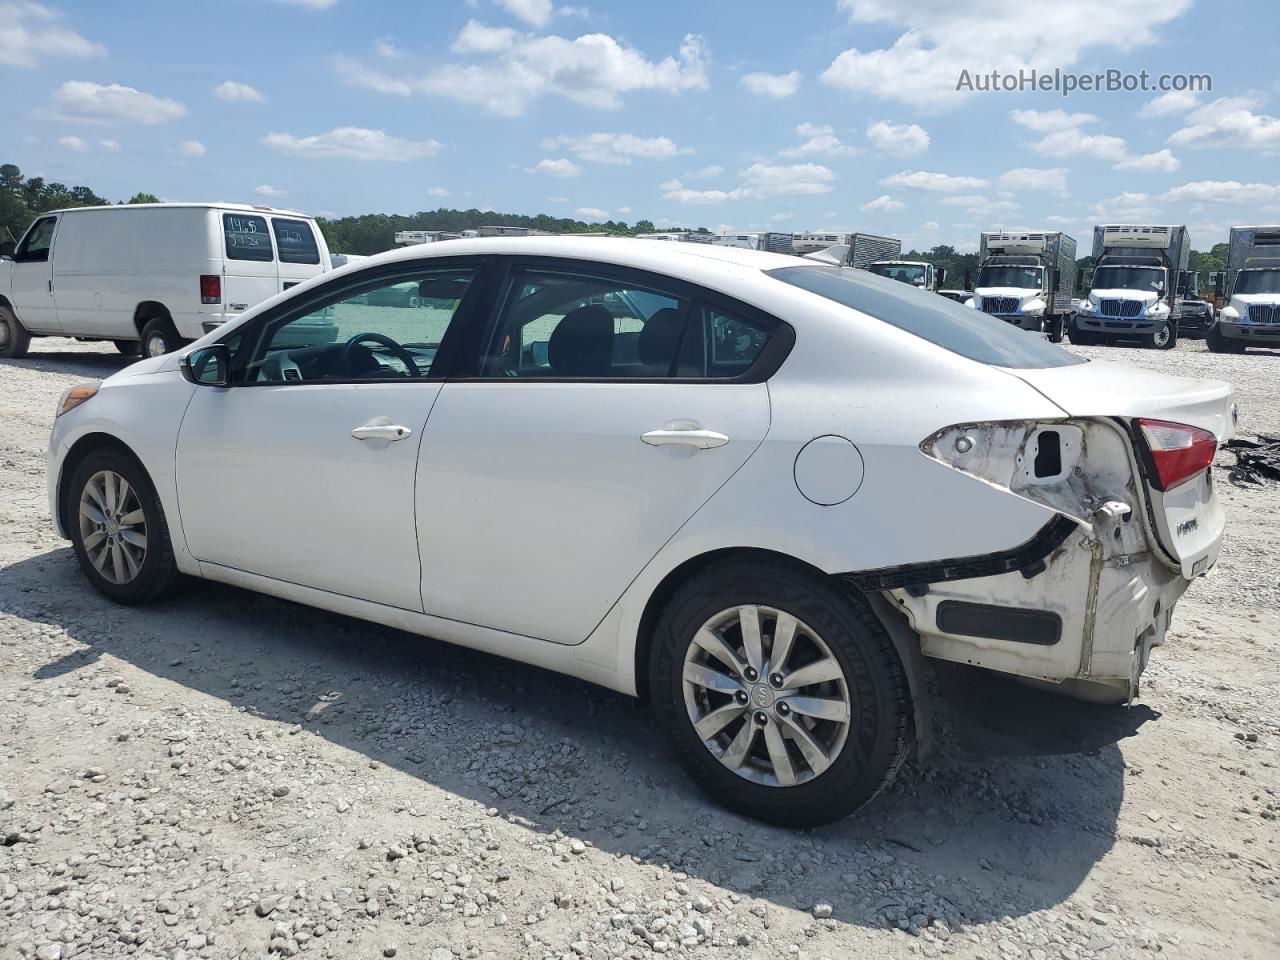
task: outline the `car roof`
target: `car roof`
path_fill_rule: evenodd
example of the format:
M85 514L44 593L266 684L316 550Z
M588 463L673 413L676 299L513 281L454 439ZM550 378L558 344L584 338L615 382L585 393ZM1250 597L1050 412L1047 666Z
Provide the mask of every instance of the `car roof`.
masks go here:
M276 215L284 215L306 219L312 219L311 215L293 210L262 205L253 205L234 203L208 202L162 202L141 204L113 204L62 208L46 212L39 215L76 213L80 212L110 210L193 208L212 209Z

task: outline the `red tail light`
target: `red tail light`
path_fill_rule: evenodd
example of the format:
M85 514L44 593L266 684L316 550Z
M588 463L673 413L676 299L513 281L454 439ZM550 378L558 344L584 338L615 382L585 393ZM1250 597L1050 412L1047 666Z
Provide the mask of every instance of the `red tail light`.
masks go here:
M1153 475L1150 482L1159 490L1168 490L1210 467L1216 453L1217 439L1211 432L1189 425L1153 419L1138 419L1137 424L1147 445Z
M216 304L221 303L221 278L217 275L201 275L199 279L201 299L202 304Z

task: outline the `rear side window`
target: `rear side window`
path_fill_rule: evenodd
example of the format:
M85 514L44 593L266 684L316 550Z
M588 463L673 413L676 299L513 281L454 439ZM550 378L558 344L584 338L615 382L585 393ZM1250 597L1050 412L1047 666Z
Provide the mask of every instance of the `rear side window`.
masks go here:
M1050 343L1041 337L1008 324L998 318L959 304L937 294L857 269L816 265L779 268L768 272L769 276L866 314L966 358L999 367L1030 369L1066 366L1086 361Z
M274 218L272 224L275 237L279 261L283 263L304 264L319 264L320 255L311 224L302 220Z
M223 221L226 255L228 259L269 262L274 260L274 254L266 220L263 216L227 213L223 217Z

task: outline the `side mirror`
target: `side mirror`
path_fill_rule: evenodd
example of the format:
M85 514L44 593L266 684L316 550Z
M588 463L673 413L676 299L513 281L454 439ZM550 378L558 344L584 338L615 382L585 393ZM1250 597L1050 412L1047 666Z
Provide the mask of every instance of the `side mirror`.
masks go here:
M199 386L227 387L230 382L230 357L228 345L219 343L190 352L181 361L181 370L185 379Z
M14 259L16 252L16 244L12 241L0 242L0 259Z

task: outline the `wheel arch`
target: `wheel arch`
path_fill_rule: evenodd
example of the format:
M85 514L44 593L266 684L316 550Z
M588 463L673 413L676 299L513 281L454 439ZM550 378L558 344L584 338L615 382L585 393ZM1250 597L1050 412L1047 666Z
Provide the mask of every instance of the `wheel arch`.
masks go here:
M142 460L130 446L113 434L98 431L86 434L75 441L63 459L58 479L56 499L58 514L58 525L65 535L69 536L71 518L66 485L80 465L90 454L103 450L112 450L132 460L154 485L154 479Z
M148 322L155 319L164 319L172 323L172 314L164 304L158 301L150 300L141 302L135 307L133 323L140 339L143 329Z

